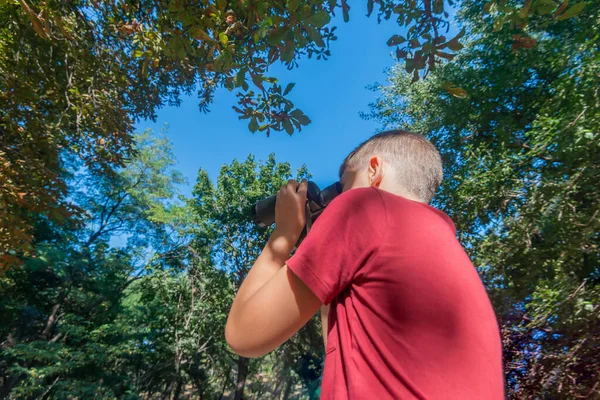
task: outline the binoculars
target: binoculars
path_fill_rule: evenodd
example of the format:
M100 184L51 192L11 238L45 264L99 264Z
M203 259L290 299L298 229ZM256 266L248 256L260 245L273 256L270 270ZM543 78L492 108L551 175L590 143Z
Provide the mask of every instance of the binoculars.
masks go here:
M309 180L307 190L306 215L306 225L300 237L299 243L300 243L314 222L330 202L342 192L342 186L338 181L322 190L313 182ZM262 227L267 227L275 223L275 214L276 196L271 196L256 203L252 208L252 218L255 223Z

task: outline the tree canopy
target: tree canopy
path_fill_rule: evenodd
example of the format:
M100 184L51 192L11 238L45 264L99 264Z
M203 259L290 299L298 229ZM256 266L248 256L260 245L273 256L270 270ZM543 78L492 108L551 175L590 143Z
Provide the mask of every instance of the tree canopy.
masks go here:
M269 230L260 228L250 222L250 205L269 195L292 176L290 164L276 162L274 156L260 164L253 158L223 166L216 186L201 169L192 199L177 198L181 175L172 168L174 163L169 143L165 138L147 132L135 136L136 154L118 174L106 176L83 171L69 182L79 189L75 198L85 217L81 223L57 224L44 217L36 219L35 254L23 258L21 266L9 270L0 280L0 398L153 398L157 396L216 398L226 397L240 399L244 396L281 396L285 398L316 397L323 353L318 320L313 320L290 342L277 351L259 360L240 358L229 350L224 337L225 320L235 292L268 238ZM310 176L303 167L294 177L299 178ZM121 245L110 243L120 237Z
M249 157L224 165L215 180L200 166L191 197L178 192L185 179L174 167L176 161L166 133L134 133L134 124L144 118L155 119L158 108L181 103L182 96L197 93L200 111L208 111L219 88L238 93L232 114L247 121L250 132L293 134L311 121L290 99L294 85L270 75L269 67L279 62L293 69L305 58L329 59L336 32L331 19L338 12L347 22L351 15L348 1L259 1L113 0L109 1L1 0L0 5L0 375L0 398L176 398L317 398L324 353L316 318L288 343L258 361L241 358L229 351L222 333L232 299L271 232L253 225L249 211L253 202L271 195L288 179L310 177L305 166L294 173L288 163ZM600 119L599 2L540 0L419 0L366 0L367 14L397 21L399 32L387 41L399 59L386 84L374 86L380 97L363 116L378 121L382 128L403 128L426 134L442 152L446 179L433 204L447 212L457 224L459 236L486 286L501 324L508 397L567 399L600 397L600 211L600 148L598 138ZM454 13L462 30L455 37L444 36Z
M237 92L238 104L232 107L241 119L247 119L250 132L286 131L290 135L310 123L310 119L288 99L295 83L282 83L268 73L271 65L281 62L291 70L305 57L325 60L331 55L330 43L336 39L335 26L331 26L331 17L340 11L346 23L350 17L350 6L346 0L311 0L229 1L145 0L76 1L4 0L0 3L0 100L0 179L0 255L3 266L15 263L17 253L31 251L32 214L42 213L58 222L77 212L68 201L68 187L64 181L74 161L81 160L90 168L106 171L120 167L133 153L132 135L134 123L141 119L156 119L156 110L165 105L179 105L182 94L198 94L200 111L208 111L218 87ZM420 71L427 73L463 47L460 41L464 31L453 37L448 36L450 14L456 6L454 0L367 0L368 16L376 12L378 20L395 20L400 31L387 41L417 81ZM551 0L536 0L521 7L508 1L488 2L484 9L501 15L497 28L507 25L522 31L532 16L551 14L554 19L561 20L577 15L586 3L578 3L568 8ZM532 47L534 40L524 33L515 39L518 46Z

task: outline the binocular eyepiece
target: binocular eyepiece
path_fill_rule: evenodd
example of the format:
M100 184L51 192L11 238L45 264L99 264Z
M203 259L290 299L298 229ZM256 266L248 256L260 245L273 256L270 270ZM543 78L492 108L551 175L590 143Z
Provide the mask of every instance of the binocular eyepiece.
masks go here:
M306 217L307 221L307 225L309 228L322 212L329 203L342 192L342 186L338 181L322 190L313 182L309 180L307 190L307 213ZM261 227L267 227L275 223L275 212L276 196L271 196L256 203L252 208L252 217L254 222Z

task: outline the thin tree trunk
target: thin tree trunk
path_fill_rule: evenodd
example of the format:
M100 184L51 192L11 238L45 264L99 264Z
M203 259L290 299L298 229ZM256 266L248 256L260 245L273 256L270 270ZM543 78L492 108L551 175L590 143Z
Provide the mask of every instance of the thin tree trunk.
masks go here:
M229 366L227 370L227 372L224 379L223 386L221 391L221 395L219 396L219 400L222 400L224 395L225 390L229 381L231 370L231 366Z
M52 330L56 322L56 315L62 304L58 303L53 306L52 311L47 321L44 331L42 332L42 336L46 338L49 337L50 333Z
M282 368L277 375L278 377L275 387L273 390L272 397L274 399L280 399L286 380L285 378L286 374L285 375L286 370Z
M244 357L238 357L238 374L237 379L236 390L234 400L243 400L244 389L248 372L249 359Z
M16 376L5 375L4 379L3 380L3 386L0 386L0 398L4 399L8 399L13 387L18 383L18 377Z
M180 377L177 381L177 382L174 394L172 400L179 400L179 397L181 393L182 385L182 380Z
M170 399L170 395L172 390L172 382L167 382L165 385L165 389L161 396L163 400L167 400Z
M292 382L291 380L287 380L285 390L283 395L282 400L287 400L289 397L291 393L292 387Z

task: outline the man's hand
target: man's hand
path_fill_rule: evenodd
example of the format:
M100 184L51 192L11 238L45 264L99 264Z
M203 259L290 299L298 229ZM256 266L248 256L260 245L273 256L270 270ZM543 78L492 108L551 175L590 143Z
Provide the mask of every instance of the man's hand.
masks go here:
M229 315L225 332L226 339L231 348L240 355L247 357L258 357L270 352L288 339L304 325L316 313L322 302L285 264L305 225L305 212L306 196L308 183L304 180L301 184L291 180L277 193L276 214L276 227L271 237L238 291Z
M277 194L277 199L275 211L275 219L276 225L273 236L285 238L289 247L290 251L298 240L306 223L306 204L308 183L305 178L300 184L293 180L289 180L287 184L281 187Z

